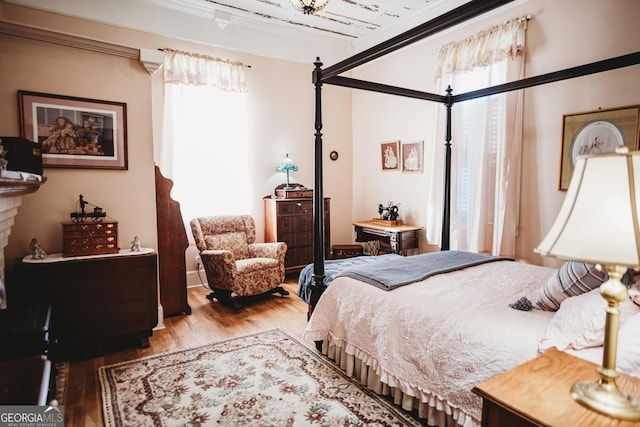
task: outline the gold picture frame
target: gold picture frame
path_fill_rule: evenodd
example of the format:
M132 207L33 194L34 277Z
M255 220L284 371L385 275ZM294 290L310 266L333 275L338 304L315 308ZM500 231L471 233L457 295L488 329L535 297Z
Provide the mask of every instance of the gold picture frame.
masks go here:
M381 159L382 171L396 171L400 170L400 163L401 159L400 154L400 141L392 141L392 142L381 143Z
M640 130L640 105L629 106L563 115L563 128L559 188L562 192L567 190L573 173L576 157L581 155L612 152L619 146L625 145L631 150L638 150Z

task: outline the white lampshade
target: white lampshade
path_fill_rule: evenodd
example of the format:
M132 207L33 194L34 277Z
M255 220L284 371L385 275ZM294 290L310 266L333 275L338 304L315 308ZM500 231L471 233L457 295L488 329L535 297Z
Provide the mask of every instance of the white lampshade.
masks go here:
M624 146L616 153L612 153L581 157L577 161L564 203L553 226L535 251L545 256L550 256L568 260L577 260L596 264L625 266L631 268L640 268L640 234L639 230L640 194L640 152L629 152Z
M640 401L620 390L615 383L619 374L616 369L617 345L620 314L619 304L627 298L628 292L626 286L621 283L621 278L627 268L638 268L640 264L639 214L640 168L640 152L629 153L627 148L622 146L614 153L595 155L578 158L564 203L556 220L551 229L535 251L544 255L570 260L582 261L600 265L607 271L609 279L599 286L601 296L608 302L605 317L602 365L597 368L600 380L578 382L572 386L570 392L573 399L589 409L617 418L636 421L640 420Z

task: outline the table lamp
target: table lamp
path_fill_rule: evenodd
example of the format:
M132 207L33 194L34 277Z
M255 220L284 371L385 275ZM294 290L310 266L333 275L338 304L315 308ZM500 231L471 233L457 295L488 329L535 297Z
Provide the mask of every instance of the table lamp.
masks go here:
M289 178L290 172L295 172L299 170L297 166L289 157L287 153L286 156L278 165L276 169L277 172L286 172L287 180L285 189L291 189Z
M615 383L619 373L616 369L617 346L620 310L618 305L628 297L628 289L620 280L628 268L639 269L640 262L640 152L629 152L626 146L621 146L613 153L578 157L564 203L551 230L535 250L542 255L597 264L608 271L609 279L600 286L600 294L608 302L605 321L602 365L597 368L600 377L598 381L577 383L572 386L571 395L577 402L590 409L615 418L629 420L640 420L640 401L622 392Z

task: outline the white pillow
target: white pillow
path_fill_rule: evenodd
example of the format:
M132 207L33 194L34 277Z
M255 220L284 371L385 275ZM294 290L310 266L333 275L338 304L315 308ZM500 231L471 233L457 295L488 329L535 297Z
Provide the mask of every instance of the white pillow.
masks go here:
M539 352L543 352L553 347L559 350L572 349L580 349L602 345L604 340L604 330L607 302L600 294L600 289L595 289L587 293L566 299L561 304L559 308L547 325L545 335L539 340L538 345ZM632 303L630 298L620 303L620 325L622 325L629 319L640 312L640 307Z
M634 314L619 328L616 366L619 371L640 378L640 314ZM589 361L598 365L602 365L603 347L593 347L580 350L574 350L569 348L565 350L568 353Z
M640 378L640 314L635 314L630 318L620 327L618 339L617 365L621 371L635 376Z

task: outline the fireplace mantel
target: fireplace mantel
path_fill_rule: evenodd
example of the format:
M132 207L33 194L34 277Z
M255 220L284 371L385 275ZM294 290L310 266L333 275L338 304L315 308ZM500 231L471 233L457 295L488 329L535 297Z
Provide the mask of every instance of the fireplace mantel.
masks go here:
M0 199L20 197L20 196L32 193L38 190L42 184L46 183L46 178L43 176L41 181L35 180L31 180L27 181L14 179L0 178Z
M22 202L22 196L36 192L42 184L46 183L46 178L42 176L42 180L24 180L0 178L0 287L5 283L5 260L4 251L7 245L12 226L14 223L14 218L17 214L18 208ZM0 309L6 302L0 298Z

